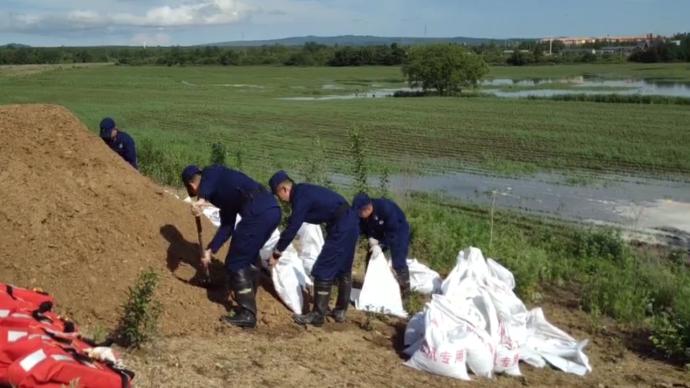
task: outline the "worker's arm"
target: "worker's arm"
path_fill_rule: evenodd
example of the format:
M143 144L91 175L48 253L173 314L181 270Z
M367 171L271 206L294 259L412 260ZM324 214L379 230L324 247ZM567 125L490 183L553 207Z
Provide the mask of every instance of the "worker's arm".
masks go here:
M124 147L124 159L131 165L136 169L138 169L137 161L136 148L135 144L132 138L128 137L125 142Z
M221 224L213 238L207 247L215 255L221 247L231 236L234 229L237 213L235 212L223 211L221 208L220 213Z
M309 208L308 202L303 199L295 198L292 204L292 212L288 220L288 225L285 230L281 233L280 238L276 246L275 251L279 252L283 252L288 246L292 242L304 221Z
M403 215L393 206L386 204L383 208L382 217L385 221L384 228L384 243L390 248L391 254L395 259L401 259L398 256L402 255L406 255L406 250L402 248L405 247L409 244L409 227ZM405 256L402 260L406 260Z

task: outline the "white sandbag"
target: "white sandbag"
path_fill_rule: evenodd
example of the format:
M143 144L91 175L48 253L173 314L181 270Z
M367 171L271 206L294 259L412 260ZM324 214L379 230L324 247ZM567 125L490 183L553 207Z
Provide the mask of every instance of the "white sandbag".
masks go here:
M501 322L499 326L499 338L494 363L494 372L499 373L505 373L512 376L521 376L521 374L518 363L520 358L519 347L518 343L512 337L510 331L510 327L503 322Z
M313 283L304 270L301 260L296 251L291 244L284 252L277 264L271 270L272 279L275 290L281 299L295 314L303 314L304 298L304 291Z
M503 373L515 376L520 376L519 361L524 361L536 367L543 367L548 363L561 370L582 376L592 370L588 359L583 350L588 341L578 342L566 333L547 322L541 309L527 310L525 304L514 294L515 280L511 272L494 260L485 260L480 250L472 247L459 253L456 265L441 286L442 295L434 295L424 312L425 326L421 327L418 316L414 316L414 322L408 326L410 333L406 333L406 354L413 354L407 365L436 373L448 375L452 373L437 364L438 360L434 359L442 337L446 339L446 346L451 343L465 351L466 365L464 372L470 371L479 376L489 377L494 373ZM435 323L431 325L429 320L432 313L436 315ZM420 329L426 330L422 341L419 334Z
M512 290L514 290L516 285L514 277L512 273L506 268L497 262L490 258L487 258L487 264L490 272L493 277L500 280L505 284Z
M361 291L355 301L355 307L359 310L364 310L378 313L394 315L405 318L407 314L403 307L402 300L398 283L380 247L375 246L367 269Z
M280 237L280 233L277 228L271 235L264 245L261 249L259 253L261 260L261 262L264 268L269 268L270 259L272 256L275 247ZM288 246L291 247L292 245Z
M430 269L430 268L414 259L407 259L408 270L409 268L411 290L424 294L440 293L442 281L440 276L437 272Z
M427 330L420 348L412 356L404 365L432 373L446 376L463 380L470 380L467 372L466 361L467 356L464 332L454 332L453 329L457 328L461 323L459 319L446 309L441 307L443 295L434 295L425 314L425 326Z
M271 271L271 275L274 287L281 300L296 314L302 314L304 302L304 292L313 286L313 282L305 268L299 253L291 243L284 252L277 264ZM269 262L275 247L280 237L281 236L277 228L266 242L260 251L260 255L262 264L265 268L269 268Z
M467 278L471 278L480 283L491 276L489 269L481 252L478 248L471 247L459 252L457 259L457 264L442 284L441 290L444 295L462 295L462 290L455 289Z
M586 340L579 342L563 331L554 326L545 319L543 312L540 308L535 308L529 312L527 327L529 333L527 341L523 348L528 349L528 354L531 352L538 354L542 357L550 364L563 371L576 374L582 376L592 370L588 358L584 352L584 349L589 342Z
M305 223L303 223L298 232L297 237L299 240L299 256L303 263L305 269L308 274L310 274L314 264L322 249L324 244L324 237L320 225Z

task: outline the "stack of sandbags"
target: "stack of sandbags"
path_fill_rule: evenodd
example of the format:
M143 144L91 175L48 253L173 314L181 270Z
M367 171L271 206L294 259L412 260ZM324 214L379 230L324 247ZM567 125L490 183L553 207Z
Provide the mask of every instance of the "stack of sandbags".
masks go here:
M505 373L511 375L520 375L519 360L537 367L544 367L547 362L557 368L566 372L583 375L591 370L587 356L582 352L588 341L578 342L566 333L552 325L545 319L542 310L538 308L528 311L524 304L514 293L515 281L511 272L492 259L485 260L480 250L476 248L469 248L459 253L456 266L443 283L440 294L434 295L423 312L417 314L409 321L405 335L406 353L412 357L405 364L421 370L469 381L468 370L481 377L490 377L495 373Z

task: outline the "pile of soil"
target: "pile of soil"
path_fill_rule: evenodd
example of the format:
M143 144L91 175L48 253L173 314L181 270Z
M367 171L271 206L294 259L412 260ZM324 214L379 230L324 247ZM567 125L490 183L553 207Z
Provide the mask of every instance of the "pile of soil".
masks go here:
M59 309L80 324L111 327L117 323L119 308L125 300L127 288L133 285L139 273L150 267L161 275L158 296L163 305L161 327L163 334L213 331L218 325L217 317L226 312L227 307L224 286L208 290L187 283L195 275L199 252L194 221L188 205L134 170L65 108L48 105L0 106L0 181L2 185L0 204L0 281L27 287L40 287L56 296ZM264 325L290 322L289 311L263 289L258 296ZM222 285L224 273L221 262L216 262L212 269L215 283ZM204 219L205 242L212 237L214 227ZM217 256L223 260L226 252L222 251Z

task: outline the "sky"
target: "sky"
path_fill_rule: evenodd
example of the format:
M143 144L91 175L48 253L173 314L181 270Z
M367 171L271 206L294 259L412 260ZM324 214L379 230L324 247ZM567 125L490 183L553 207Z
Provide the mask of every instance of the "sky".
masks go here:
M188 45L239 40L256 40L308 35L328 36L353 34L360 35L431 37L536 38L552 36L597 36L650 33L665 35L690 31L690 0L194 0L0 0L0 44L21 43L37 46L128 45Z

